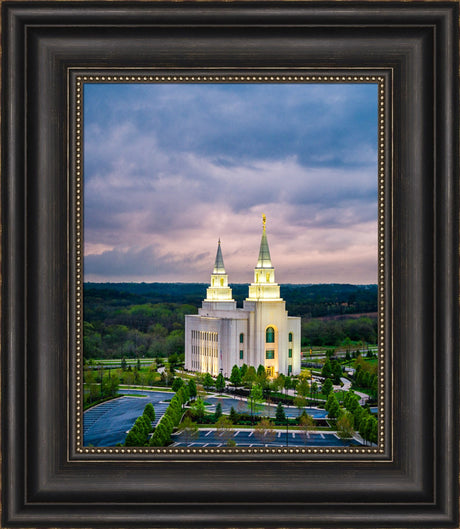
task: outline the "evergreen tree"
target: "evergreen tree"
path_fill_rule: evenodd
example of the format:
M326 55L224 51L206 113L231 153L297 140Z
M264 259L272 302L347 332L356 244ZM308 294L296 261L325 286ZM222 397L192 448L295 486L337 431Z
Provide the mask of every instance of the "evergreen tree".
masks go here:
M206 389L208 389L213 386L214 386L214 381L210 373L206 373L203 380L203 384Z
M241 379L243 379L248 369L247 363L246 365L244 362L240 369Z
M333 388L333 384L331 379L329 378L327 378L324 382L323 384L322 391L324 395L328 396L331 392Z
M321 374L322 377L329 378L332 374L332 369L330 360L327 358L322 369Z
M286 421L286 417L284 409L281 402L279 402L276 409L275 421L278 423L283 423Z
M225 386L225 380L222 374L223 373L219 373L216 380L215 386L217 391L220 393L224 390Z
M222 415L222 405L219 401L216 406L216 409L214 415L214 421L216 422Z
M239 418L239 416L235 410L233 406L232 405L229 416L230 420L233 424L236 424L238 422Z
M190 399L194 399L197 395L197 389L196 384L194 379L190 379L188 383L188 391Z
M154 407L152 403L149 403L145 406L143 414L152 422L156 421L155 420L155 411Z
M261 377L262 376L265 374L265 368L264 366L260 364L257 369L257 377Z
M184 385L184 381L179 377L178 377L173 380L172 386L171 386L173 391L176 392Z
M241 383L241 372L237 365L234 365L231 372L230 381L234 386L239 386Z

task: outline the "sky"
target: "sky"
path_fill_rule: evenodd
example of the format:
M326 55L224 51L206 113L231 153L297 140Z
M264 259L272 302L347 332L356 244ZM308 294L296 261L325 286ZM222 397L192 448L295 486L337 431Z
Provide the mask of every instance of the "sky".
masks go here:
M345 283L368 284L377 282L377 84L326 84L87 84L84 94L84 280L99 282L209 282L220 237L225 267L230 283L250 283L258 256L264 213L271 256L277 283Z

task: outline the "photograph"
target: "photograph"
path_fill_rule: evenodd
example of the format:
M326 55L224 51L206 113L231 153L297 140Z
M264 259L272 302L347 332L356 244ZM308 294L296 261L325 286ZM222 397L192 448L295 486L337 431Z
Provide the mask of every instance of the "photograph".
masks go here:
M459 210L459 1L403 1L144 1L0 0L2 20L1 293L1 443L2 475L1 526L7 528L53 528L246 529L459 528Z
M378 207L379 82L375 77L353 82L351 77L345 82L175 82L83 82L83 351L83 447L268 447L367 447L378 447L378 387L379 383L378 290Z

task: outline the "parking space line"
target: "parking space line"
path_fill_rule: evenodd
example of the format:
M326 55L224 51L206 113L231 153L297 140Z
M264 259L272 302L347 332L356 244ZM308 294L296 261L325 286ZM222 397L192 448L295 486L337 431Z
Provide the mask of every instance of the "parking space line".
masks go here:
M235 438L240 432L241 431L236 431L234 435Z
M252 430L251 432L250 432L248 437L251 437L253 434Z
M212 430L209 431L209 432L205 434L206 437L210 435L212 432Z

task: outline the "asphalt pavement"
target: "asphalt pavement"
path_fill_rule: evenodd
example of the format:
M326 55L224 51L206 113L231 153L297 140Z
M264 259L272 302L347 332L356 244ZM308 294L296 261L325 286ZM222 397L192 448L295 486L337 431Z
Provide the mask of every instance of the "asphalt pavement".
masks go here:
M151 402L154 406L156 416L154 425L156 425L166 410L174 393L168 392L158 392L138 390L120 390L119 393L123 393L145 395L145 397L138 397L122 396L93 407L84 412L83 424L84 440L83 442L84 446L114 446L120 443L124 443L127 433L131 428L137 418L141 415L147 403Z
M263 440L257 437L253 429L236 429L226 435L220 433L214 429L200 429L196 437L192 436L188 433L184 432L177 433L172 435L174 442L173 447L220 447L227 446L227 441L229 438L235 441L236 446L253 447L280 447L293 446L324 447L360 446L356 440L346 441L341 440L336 434L327 432L309 432L306 434L298 430L286 432L281 430L275 431L275 437L266 436Z

